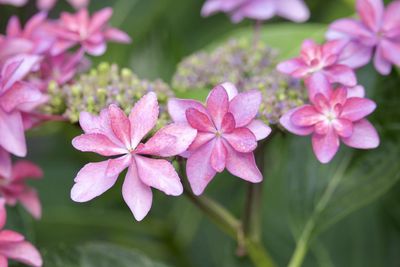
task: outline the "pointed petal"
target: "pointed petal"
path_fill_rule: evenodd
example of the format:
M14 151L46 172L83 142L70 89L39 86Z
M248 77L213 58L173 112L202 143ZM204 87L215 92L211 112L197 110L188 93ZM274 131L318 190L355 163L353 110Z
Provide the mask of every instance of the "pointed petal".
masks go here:
M83 152L93 152L105 156L113 156L120 155L128 153L127 149L119 147L110 140L106 135L100 134L92 133L94 134L83 134L74 138L72 141L72 145L77 149Z
M348 88L347 93L347 98L357 97L362 98L366 97L365 96L365 90L363 86L359 85L356 86L352 88Z
M111 105L110 105L108 109L111 126L111 128L113 131L116 137L124 144L126 148L131 148L130 136L131 130L130 126L130 122L128 118L122 110L117 106L113 104Z
M277 14L280 16L293 21L296 22L303 22L308 20L310 16L310 12L307 6L304 2L303 0L285 0L283 1L281 0L276 2L277 4Z
M398 66L400 66L400 42L394 42L387 40L382 40L381 45L384 58L394 64ZM400 28L400 24L399 22L399 26Z
M2 230L0 233L0 238L1 242L17 242L24 241L24 236L19 233L15 232L11 230Z
M220 86L216 86L209 94L206 101L207 108L210 114L215 126L219 129L221 126L222 120L227 112L229 107L228 95L224 87Z
M127 154L127 155L112 159L109 159L108 162L107 168L105 174L106 177L112 177L117 176L131 164L132 158L131 154Z
M211 133L198 132L196 136L196 137L192 143L189 147L188 150L191 151L197 150L200 147L211 140L216 137L215 134Z
M347 96L348 89L345 87L340 87L334 90L331 98L329 102L330 102L331 106L335 106L335 105L339 104L342 106L345 104L348 97Z
M329 82L334 83L338 83L351 87L356 86L357 82L357 80L356 76L354 72L350 67L343 65L334 65L332 66L324 69L324 73L328 78Z
M365 25L367 25L371 30L375 31L379 30L383 18L384 8L383 0L357 0L356 4L356 8L359 15L360 15L361 19Z
M264 139L269 136L269 135L272 131L272 129L262 121L260 120L253 120L251 123L246 126L255 136L257 141Z
M16 16L12 16L9 20L8 25L7 23L6 33L7 37L18 37L18 36L21 32L21 25L18 17Z
M37 249L31 244L28 242L22 241L24 242L11 242L6 244L8 245L2 245L0 248L0 254L5 256L6 257L28 265L35 267L41 267L43 263L41 256Z
M345 38L358 39L367 39L371 38L372 34L362 23L354 19L339 19L334 22L330 25L326 35L327 39L329 40Z
M327 78L324 74L317 72L312 75L307 79L305 81L307 89L308 87L309 98L312 103L314 98L318 93L319 93L323 95L328 99L330 99L332 91L332 88Z
M258 113L262 98L261 92L257 90L254 90L238 94L230 103L229 108L229 112L233 114L236 123L236 127L241 127L245 126L251 122L255 117Z
M290 119L292 124L299 127L306 127L315 125L319 121L323 120L323 117L313 106L309 105L304 105L296 110L292 115Z
M39 63L41 57L30 55L23 55L23 57L13 58L9 60L4 64L2 73L3 81L2 80L3 86L3 90L7 90L18 81L22 80L30 72L31 72L35 65Z
M327 163L332 160L332 159L337 152L339 148L339 139L335 132L331 128L327 133L326 135L313 134L312 139L312 143L314 152L318 160L322 163Z
M39 179L43 177L43 172L40 167L33 163L29 161L25 160L19 160L13 165L12 170L12 177L13 181L23 180L24 179L28 178L35 179Z
M215 145L211 154L211 165L216 172L221 172L225 169L226 161L226 155L227 153L225 148L220 138L217 138L215 142Z
M399 29L400 21L399 13L400 15L400 2L398 1L394 1L390 3L389 3L384 14L383 25L382 24L384 32L389 32L394 31L398 33Z
M135 163L132 163L129 168L124 181L122 191L123 196L124 200L130 209L133 215L137 221L143 220L150 210L152 205L152 193L151 188L142 182L139 177L136 165Z
M190 126L199 131L204 132L211 132L215 131L215 127L207 115L193 108L190 108L186 110L186 117L188 122Z
M277 70L281 72L281 73L290 74L291 74L300 68L306 67L304 61L300 58L295 58L293 59L292 59L285 61L282 62L277 65Z
M379 73L383 75L387 75L390 74L392 68L392 64L384 57L384 48L380 45L378 45L376 49L376 50L374 58L374 65L376 69Z
M236 87L233 83L227 82L223 83L219 85L222 86L226 91L227 92L229 101L231 101L238 93L238 91Z
M234 115L233 117L232 113L228 112L229 113L226 113L222 121L221 126L221 132L226 133L232 132L235 128L236 124L235 123Z
M300 107L290 110L286 113L280 118L280 123L285 129L294 134L305 136L310 134L314 131L313 127L299 127L292 123L292 119L291 118L294 113L302 107Z
M132 42L132 40L128 34L118 29L114 28L107 28L104 33L104 36L107 40L119 43L127 44Z
M356 41L350 41L340 54L339 63L345 65L349 66L351 68L359 68L369 63L372 57L373 49L373 47L368 46L364 45L360 42Z
M255 159L253 153L242 153L238 152L234 149L228 145L226 146L227 152L226 167L230 173L240 178L253 183L257 183L262 181L263 177L256 164Z
M175 123L176 122L187 123L186 114L186 110L190 108L193 108L205 114L209 114L208 113L206 109L203 105L203 104L198 101L192 100L179 99L175 98L171 98L168 102L168 110L169 114Z
M26 191L21 194L18 198L20 202L29 213L36 219L40 219L41 217L41 205L38 194L37 194L36 190L28 188L27 187Z
M4 149L13 154L20 157L25 157L27 152L24 133L24 129L21 114L18 112L5 113L0 107L0 144Z
M104 40L102 40L102 41L94 43L90 42L87 42L83 43L83 47L87 53L93 56L100 56L104 54L106 52L107 46Z
M102 194L112 187L115 183L118 177L118 175L111 176L107 177L106 172L108 167L109 161L101 161L103 162L91 163L87 164L80 170L75 178L75 183L71 191L71 197L73 201L80 202L85 202L89 201L98 196Z
M211 156L214 146L214 141L207 143L196 150L191 154L187 161L186 170L187 176L193 192L196 195L201 195L210 181L215 177L216 171L212 168L211 163Z
M376 108L376 103L369 99L355 97L353 98L349 98L346 102L341 113L340 117L352 121L357 121L367 116L373 112Z
M91 33L93 33L102 30L103 27L107 24L111 17L113 13L113 12L112 8L108 7L106 7L94 13L90 21L90 24L88 28L88 32Z
M342 138L342 141L347 145L354 148L363 149L372 149L378 147L380 142L378 134L376 130L372 124L368 121L364 119L353 124L353 132L351 136L347 138Z
M11 112L11 111L29 103L33 103L41 101L43 95L37 88L33 87L28 83L24 82L16 82L12 87L12 89L7 91L2 95L0 99L2 108L7 112Z
M223 134L223 138L228 141L229 144L237 151L242 153L246 153L251 152L255 150L257 146L257 142L255 137L253 133L247 128L237 128L232 132Z
M156 93L150 92L144 96L136 103L129 116L130 123L131 127L131 142L132 148L135 148L148 132L154 128L156 124L159 112L159 108Z
M145 184L149 186L157 189L164 192L165 194L175 196L181 195L183 192L183 188L179 177L171 163L163 159L154 159L140 156L136 155L134 157L136 164L139 177L141 181Z

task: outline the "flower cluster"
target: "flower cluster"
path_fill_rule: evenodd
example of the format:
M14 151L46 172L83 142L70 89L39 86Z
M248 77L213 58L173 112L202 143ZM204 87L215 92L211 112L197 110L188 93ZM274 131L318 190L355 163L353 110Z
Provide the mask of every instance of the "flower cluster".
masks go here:
M86 74L82 74L72 83L60 86L56 82L52 82L49 86L48 91L51 101L43 108L46 113L54 115L62 115L67 118L73 123L77 122L79 118L79 114L85 110L93 114L99 114L101 110L105 108L111 104L115 104L121 107L125 113L129 113L133 102L138 101L141 97L150 92L156 92L161 110L159 124L161 126L166 124L168 119L166 108L167 99L174 96L174 94L167 84L160 80L157 80L153 82L141 79L129 69L125 68L120 69L116 64L100 63L98 67L93 69Z
M262 102L260 106L259 115L267 124L276 124L281 116L290 109L302 104L306 99L306 91L298 79L289 77L278 72L275 68L278 62L277 57L277 52L262 42L258 42L254 45L244 38L240 40L230 40L210 53L203 52L199 52L184 59L178 66L176 73L173 78L172 84L175 89L182 91L210 88L214 85L228 81L234 83L240 91L244 92L256 89L262 93Z

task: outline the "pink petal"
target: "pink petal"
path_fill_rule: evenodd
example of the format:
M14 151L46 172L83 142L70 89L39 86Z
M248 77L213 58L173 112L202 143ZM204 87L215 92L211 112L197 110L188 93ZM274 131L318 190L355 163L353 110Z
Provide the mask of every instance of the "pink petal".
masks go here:
M307 39L303 41L300 54L301 54L301 58L308 62L312 61L312 60L317 58L321 58L322 54L322 46L318 45L314 40L310 39Z
M37 193L34 189L29 189L29 187L26 191L21 194L18 198L20 202L29 213L36 219L40 219L41 217L41 205L38 194Z
M272 131L272 129L262 121L260 120L253 120L251 123L246 126L255 136L257 141L264 139L269 136L269 135Z
M109 163L108 159L107 161L86 164L79 172L75 178L75 183L71 191L71 197L73 201L80 202L85 202L89 201L98 196L102 194L112 187L115 183L119 175L111 176L106 176L106 173Z
M107 168L105 174L106 177L110 177L117 176L131 164L132 158L131 154L127 154L127 155L112 159L109 159L108 162Z
M300 58L295 58L290 60L284 61L282 62L277 65L277 70L283 73L288 74L292 74L292 73L300 68L306 67L304 61Z
M4 267L8 267L8 262L7 258L1 255L0 256L0 266Z
M238 93L238 91L235 85L229 82L225 82L225 83L220 84L220 86L224 87L224 88L226 91L227 92L229 101L231 101Z
M210 162L212 167L215 171L220 173L221 172L225 169L226 160L226 156L227 152L225 147L222 142L220 138L217 138L215 142L215 144L213 150L211 154L211 162Z
M214 0L207 0L203 6L201 11L201 15L204 16L208 16L213 14L219 11L226 12L230 12L241 5L243 2L243 0L232 0L228 1Z
M322 47L322 53L324 58L326 59L332 56L337 56L341 53L344 48L348 43L348 40L344 40L342 39L340 40L335 40L329 41L323 44Z
M384 48L381 46L383 45L378 45L376 49L376 50L374 58L374 65L376 69L380 74L385 75L391 74L390 73L392 68L392 64L385 58L384 53Z
M339 83L348 86L352 87L356 85L357 83L357 79L353 69L345 65L334 65L324 69L324 73L328 78L329 82L334 83Z
M378 147L380 142L379 139L378 133L370 122L364 119L353 124L353 131L352 135L348 138L342 138L342 141L347 145L354 148L363 149L370 149Z
M299 127L292 123L292 119L291 118L294 113L302 107L300 107L290 110L286 113L280 118L280 123L284 128L290 132L298 135L305 136L310 134L314 131L313 127Z
M162 128L147 141L145 145L138 149L137 153L142 154L154 155L164 157L168 157L177 155L185 151L193 141L197 134L196 130L184 124L174 123Z
M25 157L27 152L24 133L24 129L21 114L18 112L5 113L0 107L0 144L4 149L13 154L20 157Z
M376 103L369 99L355 97L353 98L349 98L346 102L346 103L343 107L340 117L352 121L357 121L364 118L365 117L372 113L376 108Z
M111 17L113 13L113 12L112 8L108 7L107 7L100 10L93 14L88 30L89 33L93 33L97 31L99 31L107 24Z
M21 25L18 17L16 16L12 16L9 20L7 25L6 32L7 37L18 37L19 34L21 34Z
M337 134L341 137L349 137L352 135L353 131L353 124L351 121L344 119L335 119L332 124Z
M41 57L28 55L24 55L20 57L15 57L9 60L5 63L3 67L2 76L4 80L2 81L3 85L3 90L7 90L18 81L22 80L30 72L31 72L35 65L39 63Z
M380 45L382 48L383 55L385 59L398 66L400 66L400 41L396 42L388 40L382 40L380 44ZM400 28L400 24L399 22L399 26Z
M233 132L229 133L225 133L223 134L223 138L228 141L229 144L237 151L242 153L246 153L251 152L255 150L257 146L257 142L255 137L253 133L247 128L236 128Z
M222 121L221 126L221 132L226 133L232 132L235 128L235 120L233 115L231 115L233 114L229 112L227 113L226 113Z
M0 148L0 176L3 177L7 178L11 176L11 165L12 167L11 161L11 157L9 153L1 147Z
M340 87L335 90L334 90L332 95L330 101L329 100L331 106L335 106L335 105L339 104L342 106L344 105L347 99L347 95L348 89L344 87Z
M246 1L238 8L233 12L231 18L234 23L240 22L244 17L250 18L256 20L266 20L271 18L275 15L276 11L276 5L270 1L260 0L254 0L252 1Z
M5 207L5 200L4 198L0 198L0 229L1 229L5 226L7 218L7 215Z
M229 108L229 112L233 114L236 123L236 127L241 127L245 126L251 122L255 117L258 113L262 98L261 92L257 90L253 90L247 92L241 93L234 97L230 103Z
M372 38L372 33L360 22L354 19L339 19L332 23L329 28L326 34L327 39L329 40L345 38L358 39L367 39Z
M89 1L91 0L68 0L69 3L76 9L78 9L86 7L89 5Z
M324 118L321 113L318 112L313 106L309 105L304 105L296 110L292 115L290 119L292 124L299 127L306 127L315 125L318 122L324 119Z
M49 10L53 8L56 3L57 0L37 0L37 8L40 10Z
M183 188L179 177L171 163L163 159L154 159L140 156L136 155L134 158L136 163L137 169L138 174L141 181L145 184L149 186L157 189L164 192L165 194L175 196L181 195L183 192Z
M3 64L3 61L8 59L14 56L31 52L34 48L34 44L30 41L22 38L15 38L11 39L5 40L2 42L0 42L0 60Z
M50 53L54 56L59 55L65 52L71 48L76 45L76 41L72 40L57 40L52 47Z
M43 263L41 256L37 249L31 244L28 242L22 241L24 242L11 242L0 246L0 254L5 256L6 257L28 265L35 267L41 267Z
M128 118L122 110L117 106L113 104L108 107L111 128L115 135L127 148L131 148L130 136L131 130L130 126L130 122Z
M104 36L107 40L116 42L121 43L127 44L132 42L132 40L129 35L122 31L118 29L114 28L107 28L104 33Z
M352 68L358 68L364 66L369 63L370 59L371 61L373 51L373 47L367 46L357 41L350 41L340 54L339 63L343 65L346 65Z
M30 178L39 179L43 177L43 172L40 167L27 160L19 160L13 165L12 170L12 179L15 181L22 180L28 178Z
M227 152L226 167L229 172L238 177L245 180L253 183L257 183L263 181L263 177L256 164L255 159L253 153L242 153L238 152L234 149L228 145L226 146Z
M77 137L72 140L72 145L77 149L84 152L93 152L105 156L113 156L125 154L129 152L128 150L122 147L119 147L110 140L106 135L100 134L92 133L94 134L83 134Z
M357 97L361 98L365 97L365 90L363 86L359 85L356 86L352 88L348 88L347 93L347 98Z
M324 74L318 72L311 75L306 81L305 80L306 84L307 89L308 87L309 99L313 102L314 97L319 93L323 95L328 99L330 98L332 91L332 87Z
M188 150L192 151L196 150L203 145L208 142L212 139L216 137L216 136L214 133L198 132L196 137L193 142L189 147Z
M339 148L339 139L335 132L332 129L328 131L326 135L313 134L312 139L312 143L314 152L318 160L322 163L327 163L332 160L332 159L337 152Z
M5 92L0 98L0 102L3 109L7 112L11 112L12 110L16 109L20 106L28 103L32 103L40 101L42 99L43 95L37 88L33 87L28 83L22 82L16 82L12 87L12 89Z
M207 115L193 108L190 108L186 110L186 117L188 122L190 126L202 132L211 132L215 131L215 127Z
M179 99L175 98L171 98L168 102L168 110L169 114L174 122L176 122L187 123L186 116L186 110L190 108L194 108L203 113L206 114L208 113L206 109L203 105L203 104L198 101L192 100Z
M400 23L400 16L399 18L400 10L400 2L398 1L392 1L387 7L385 12L384 14L383 25L383 30L386 32L394 31L398 32Z
M277 5L277 14L280 16L293 21L296 22L303 22L308 20L310 16L310 12L303 0L278 0L280 1L276 1Z
M11 230L2 230L0 233L0 242L18 242L23 241L25 240L24 236L18 233Z
M384 8L383 0L357 0L356 5L357 11L361 18L364 24L368 26L371 30L375 31L379 30L383 18Z
M220 86L216 86L209 94L206 102L207 108L210 114L215 126L219 129L221 126L222 120L227 112L229 107L229 104L228 95L224 87Z
M142 182L139 177L137 168L135 164L136 163L132 163L129 168L124 181L122 191L123 196L124 200L130 209L133 215L137 221L143 220L150 210L152 205L152 193L151 188Z
M144 96L136 103L129 116L131 127L131 142L132 148L136 147L139 143L149 131L155 127L157 120L159 112L159 108L156 93L150 92Z
M190 156L187 161L186 170L187 176L193 192L196 195L201 195L206 187L209 183L214 177L217 172L212 168L211 163L211 156L214 146L214 142L209 142L193 152Z
M99 43L93 43L85 42L83 45L83 47L87 53L93 56L99 56L103 55L106 51L107 47L105 41L103 41Z

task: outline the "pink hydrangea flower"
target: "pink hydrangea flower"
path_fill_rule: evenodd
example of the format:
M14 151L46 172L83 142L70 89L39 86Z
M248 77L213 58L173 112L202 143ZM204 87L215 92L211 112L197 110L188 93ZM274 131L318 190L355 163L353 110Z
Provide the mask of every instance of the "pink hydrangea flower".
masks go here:
M261 103L261 93L256 90L238 94L234 84L226 83L216 87L210 92L205 105L195 100L171 99L168 104L168 110L173 120L178 123L185 123L197 130L197 136L184 155L188 157L186 169L191 188L196 195L200 195L217 172L221 172L226 168L230 173L243 179L255 183L261 182L263 177L256 165L253 152L257 146L257 141L266 138L272 130L261 121L255 119Z
M400 10L400 1L392 1L385 10L384 4L382 0L357 0L356 6L360 19L340 19L331 24L326 36L330 40L339 39L348 40L349 44L343 52L341 58L341 62L352 67L357 68L365 65L374 57L374 64L379 73L385 75L389 74L393 65L400 66L400 22L399 18Z
M74 201L81 202L86 202L102 194L114 185L119 175L124 169L128 168L122 190L123 198L131 210L136 220L140 221L146 216L152 205L152 187L162 191L168 195L176 196L182 194L183 190L180 180L172 164L164 159L151 158L147 156L164 157L170 157L182 153L192 143L197 131L188 126L175 123L165 126L156 133L144 144L139 142L156 126L159 110L156 93L148 93L135 105L128 118L116 105L111 105L98 116L93 116L85 112L80 114L80 124L85 133L73 139L73 145L77 150L94 152L104 156L118 156L105 161L85 165L79 172L75 179L75 184L72 189L71 196Z
M369 149L376 148L379 144L379 138L375 129L372 125L365 117L372 113L376 109L376 104L371 100L364 98L351 96L349 97L347 88L343 87L333 90L331 85L325 77L321 74L316 74L308 84L310 104L305 105L291 110L280 119L280 123L289 131L295 134L303 136L312 135L312 144L314 152L318 159L322 163L329 163L337 152L341 141L348 146L361 149Z
M39 198L36 190L30 187L26 184L26 180L31 179L38 179L42 177L43 173L41 169L36 165L28 161L19 161L14 164L10 176L0 177L0 194L5 200L8 205L14 206L18 201L34 218L39 219L41 216L41 206Z
M202 16L209 16L215 13L220 12L228 13L231 17L231 20L235 23L241 22L244 18L248 18L256 20L268 20L276 15L296 22L303 22L309 19L310 14L308 9L303 0L207 0L204 5L201 12Z
M108 22L113 13L112 8L105 8L95 13L91 18L87 9L82 9L74 14L63 12L60 18L56 23L53 30L57 38L55 43L51 50L52 55L58 55L75 46L76 45L80 45L84 51L91 55L98 56L104 54L106 50L106 41L113 41L121 43L129 43L131 40L127 34L115 28L109 27Z
M308 78L317 73L321 73L326 76L330 83L339 83L351 87L355 86L357 82L356 76L352 68L339 63L340 54L346 42L341 41L331 41L321 45L316 44L313 40L305 40L302 45L300 56L283 62L278 65L277 68L280 72L288 74L296 78Z
M0 266L4 267L8 266L8 258L25 264L29 266L37 267L41 267L43 264L41 256L38 250L30 243L25 240L24 236L16 232L9 230L5 230L3 229L6 223L6 219L5 200L0 198Z

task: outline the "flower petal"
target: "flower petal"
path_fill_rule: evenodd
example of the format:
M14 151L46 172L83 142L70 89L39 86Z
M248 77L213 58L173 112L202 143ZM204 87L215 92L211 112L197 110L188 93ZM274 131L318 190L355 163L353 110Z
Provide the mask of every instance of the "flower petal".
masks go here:
M296 110L292 115L290 119L292 124L299 127L306 127L315 125L319 121L323 120L323 117L313 106L309 105L304 105Z
M199 131L204 132L211 132L215 131L215 127L207 115L193 108L190 108L186 110L186 116L187 120L190 125L190 126Z
M38 89L34 87L30 84L25 82L17 82L12 86L11 90L6 91L0 98L2 108L7 112L10 112L15 109L20 109L23 105L37 102L41 101L43 95Z
M92 19L91 17L90 23L88 28L88 32L90 33L94 33L103 29L106 24L107 26L107 24L111 17L113 13L113 9L109 7L107 7L100 10L93 14Z
M157 189L164 192L165 194L175 196L181 195L183 192L183 188L179 177L171 163L163 159L154 159L136 155L134 157L136 164L139 177L141 181L145 184L149 186Z
M363 43L355 40L349 42L340 54L339 61L340 64L349 66L351 68L359 68L368 64L372 57L373 51L373 47L364 45Z
M129 207L133 215L137 221L143 220L150 210L152 205L152 193L151 188L142 182L139 177L136 165L135 163L132 163L129 168L124 181L123 186L122 192L124 200Z
M106 135L100 134L92 133L94 134L83 134L74 138L72 141L72 145L77 149L84 152L93 152L105 156L111 156L120 155L128 153L127 149L119 147L110 140Z
M187 161L186 170L187 176L193 192L196 195L201 195L206 187L209 183L214 177L217 172L212 168L211 163L211 156L214 146L214 141L207 143L196 150L190 155Z
M131 43L132 40L131 39L129 35L122 31L118 29L114 28L107 28L104 33L104 36L107 40L126 44Z
M119 175L110 176L106 177L106 173L109 163L108 159L107 161L86 164L78 173L74 180L75 183L71 191L71 197L73 201L80 202L85 202L89 201L98 196L102 194L112 187L115 183Z
M356 39L362 39L371 38L372 34L362 23L354 19L349 19L345 18L347 19L341 19L337 20L330 25L328 30L326 34L327 39L330 40L345 38Z
M383 17L384 11L384 7L383 0L357 0L356 4L356 8L359 15L360 15L361 19L365 25L367 25L370 29L374 31L378 31L381 25L381 24Z
M112 129L116 137L124 144L126 148L131 148L130 135L131 130L130 127L130 122L128 118L122 110L117 106L113 104L108 107L109 116L111 125L111 129Z
M215 142L215 144L213 150L211 154L211 165L215 171L220 173L221 172L225 169L226 161L226 153L227 155L226 149L223 144L221 140L221 138L217 138Z
M159 108L156 93L150 92L144 96L136 103L129 116L131 127L131 142L132 148L135 148L143 138L149 131L155 127L157 120L159 112Z
M232 132L235 128L235 120L233 115L231 115L233 114L229 112L227 113L226 113L222 121L221 126L221 132L226 133Z
M339 148L339 139L335 132L331 129L327 131L326 135L313 134L312 139L312 143L314 152L318 160L322 163L327 163L332 160L332 159L337 152Z
M5 113L0 107L0 144L4 149L13 154L20 157L25 157L27 152L25 140L23 123L21 114L18 112Z
M251 152L255 150L257 146L257 142L255 137L253 133L247 128L237 128L232 132L223 134L223 138L228 141L229 144L237 151L242 153L246 153Z
M305 136L310 134L314 131L313 127L299 127L292 123L292 119L291 118L294 113L302 107L300 107L290 110L281 117L279 121L280 121L280 123L285 129L294 134Z
M220 84L220 86L224 87L224 88L226 91L227 92L229 101L231 101L238 93L238 91L236 87L233 83L227 82Z
M279 0L281 1L276 1L277 5L277 14L280 16L295 22L303 22L308 20L310 16L310 12L306 4L305 4L303 0L283 0L285 1Z
M291 74L300 68L302 68L306 66L304 62L301 58L296 58L292 59L285 61L282 62L277 65L277 70L283 73L287 74Z
M308 88L309 98L312 102L314 101L314 97L319 93L323 95L328 99L330 99L332 91L332 87L327 78L324 74L318 72L316 73L315 73L305 80L306 86Z
M215 86L209 94L206 101L207 108L215 125L217 129L220 129L222 121L229 108L229 104L228 95L224 87L220 86Z
M387 75L390 74L392 68L392 64L385 58L384 53L384 48L380 45L378 45L376 49L376 50L374 58L374 65L376 69L379 73L383 75Z
M364 119L353 124L353 132L351 136L347 138L342 138L342 141L347 145L354 148L363 149L372 149L378 147L380 142L378 134L376 130L372 124L368 121Z
M196 137L193 142L189 147L188 150L191 151L197 150L200 147L211 140L212 139L216 137L217 136L213 133L202 132L198 132Z
M238 177L245 180L253 183L257 183L263 181L263 177L256 164L255 159L253 153L242 153L238 152L234 149L228 145L226 146L227 152L226 167L229 172Z
M9 178L11 175L12 164L11 161L11 155L5 150L1 147L0 148L0 176L2 177ZM1 230L1 226L0 228Z
M41 217L41 205L38 194L37 194L36 190L28 188L18 197L18 198L20 202L29 213L36 219L40 219Z
M390 3L389 4L386 9L384 15L383 24L382 26L384 31L387 32L395 31L397 33L399 32L400 18L399 16L400 12L400 2L398 1L394 1Z
M376 103L369 99L354 97L355 98L350 98L348 99L343 107L340 117L352 121L357 121L367 116L373 112L376 108Z
M335 65L325 68L324 71L325 74L328 78L329 82L334 83L338 83L351 87L356 86L357 82L357 79L353 69L345 65L341 65L337 64L339 65Z
M241 93L234 97L230 103L229 108L229 112L233 114L236 123L236 127L241 127L245 126L251 122L255 117L258 113L262 98L261 92L257 90L253 90L247 92Z
M251 123L246 126L255 136L257 141L264 139L269 136L269 135L272 131L272 129L262 121L260 120L253 120Z
M41 267L43 263L41 256L37 249L31 244L28 242L22 241L24 242L10 242L1 246L0 249L0 254L5 256L6 257L25 264L35 267Z
M186 114L186 110L190 108L193 108L205 114L209 114L208 113L206 109L203 105L203 104L198 101L193 100L179 99L175 98L171 98L168 102L168 110L169 114L174 122L176 122L187 123Z
M400 42L394 42L387 40L382 40L380 44L382 48L383 55L385 58L385 59L398 66L400 66ZM400 28L400 24L399 22L399 26Z
M347 98L357 97L362 98L366 97L365 96L365 90L363 86L359 85L356 86L352 88L348 88L347 93Z
M337 134L341 137L349 137L352 135L353 131L353 124L351 121L344 119L335 119L332 124Z

